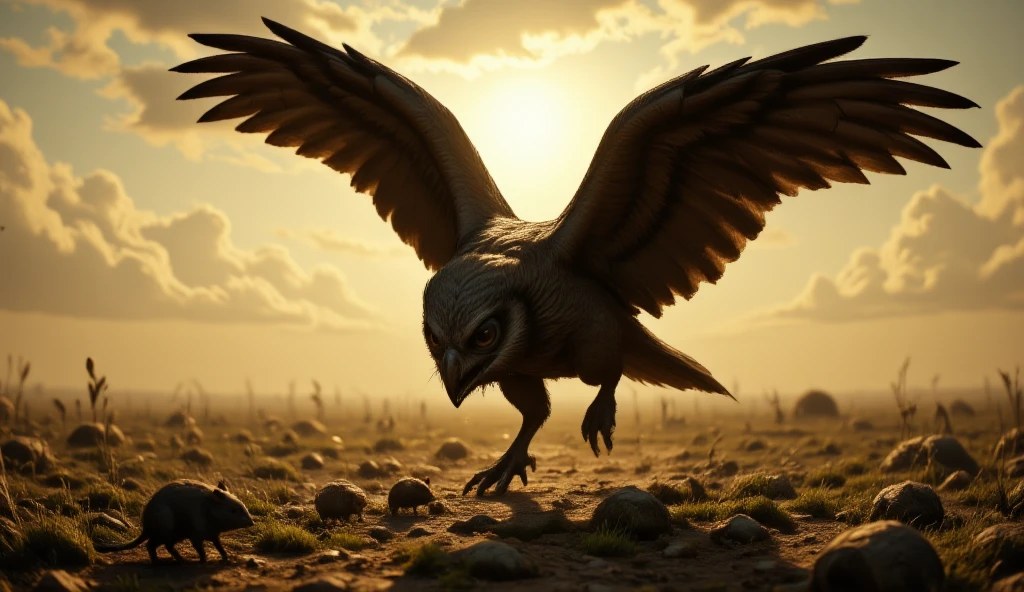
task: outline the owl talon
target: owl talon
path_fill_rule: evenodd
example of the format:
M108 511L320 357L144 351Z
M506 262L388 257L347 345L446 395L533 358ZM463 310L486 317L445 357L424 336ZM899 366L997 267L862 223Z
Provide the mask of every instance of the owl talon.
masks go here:
M613 445L612 436L616 424L615 419L616 404L613 396L604 396L600 392L586 412L581 428L584 440L589 443L596 457L600 454L599 442L603 439L607 452L611 452ZM597 439L600 433L601 440Z
M492 466L475 474L464 488L463 495L465 495L476 486L476 496L483 496L490 487L495 486L494 493L498 495L504 494L516 476L520 478L524 486L528 483L526 467L536 470L536 458L524 451L510 450Z

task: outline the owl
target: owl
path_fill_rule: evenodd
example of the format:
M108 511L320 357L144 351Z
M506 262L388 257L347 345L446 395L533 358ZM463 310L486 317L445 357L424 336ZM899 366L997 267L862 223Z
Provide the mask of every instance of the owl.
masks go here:
M659 85L631 101L612 120L575 195L558 218L544 222L521 221L506 202L469 138L452 113L412 81L348 46L332 47L266 18L265 25L282 41L231 34L193 34L196 42L227 52L187 62L172 71L221 75L196 84L178 99L219 98L199 122L244 118L237 131L265 135L267 144L289 148L349 176L354 190L369 195L378 213L433 273L423 292L423 338L452 404L457 407L482 386L494 384L522 416L522 426L506 453L493 465L475 474L462 491L505 493L517 475L525 487L536 462L529 444L551 413L545 380L574 377L598 390L581 423L582 437L598 455L600 441L611 452L616 410L615 390L622 377L646 384L732 396L702 364L657 338L637 319L642 310L657 318L679 296L690 300L703 282L714 283L765 226L765 215L787 196L830 187L833 182L868 184L865 172L906 174L897 157L948 169L945 160L918 136L976 148L980 144L961 130L913 107L964 109L978 105L956 94L902 80L947 69L956 63L937 59L836 59L860 47L866 37L850 37L814 44L755 61L744 58L711 70L703 66Z

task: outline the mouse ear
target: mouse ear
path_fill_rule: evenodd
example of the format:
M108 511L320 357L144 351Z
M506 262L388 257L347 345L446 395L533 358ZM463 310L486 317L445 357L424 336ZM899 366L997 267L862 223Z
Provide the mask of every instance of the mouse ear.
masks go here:
M226 486L224 480L220 480L217 485L216 489L219 490L223 491L227 491Z
M426 477L424 481L426 485L430 486L430 478L428 477Z
M219 501L222 500L226 498L226 494L224 490L218 488L213 491L213 497Z

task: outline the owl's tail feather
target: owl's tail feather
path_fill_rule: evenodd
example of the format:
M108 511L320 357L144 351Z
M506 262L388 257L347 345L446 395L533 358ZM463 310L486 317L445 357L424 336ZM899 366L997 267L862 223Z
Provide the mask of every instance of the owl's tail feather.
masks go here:
M725 395L735 399L711 374L708 370L695 360L658 339L638 322L633 322L626 331L624 347L624 376L643 384L651 384L657 386L668 386L682 390L692 389Z

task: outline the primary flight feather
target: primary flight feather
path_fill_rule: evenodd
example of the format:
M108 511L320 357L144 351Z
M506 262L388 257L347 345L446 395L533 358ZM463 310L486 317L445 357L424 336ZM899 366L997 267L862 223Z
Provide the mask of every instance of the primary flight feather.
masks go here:
M523 426L505 456L467 482L464 490L505 492L516 475L527 484L526 466L536 467L528 445L551 411L544 379L576 377L600 390L583 419L582 434L597 455L599 435L610 452L615 421L615 389L622 376L644 383L730 395L701 364L656 338L636 318L641 310L657 316L680 295L689 300L703 281L714 283L764 227L766 211L801 189L827 189L832 182L869 183L863 171L906 174L896 156L948 169L944 159L915 135L978 148L980 144L960 130L911 106L963 109L978 106L959 95L898 79L942 71L956 62L916 58L830 61L858 48L867 38L852 37L806 46L757 61L739 60L708 72L705 66L666 82L633 100L611 122L576 195L557 220L536 223L519 220L505 201L458 121L445 107L411 81L346 45L338 50L266 18L266 26L285 42L240 35L191 34L198 43L229 52L181 64L173 72L224 74L190 88L180 99L228 97L201 116L200 122L244 118L237 131L268 134L265 142L320 160L338 172L349 174L355 190L371 195L378 213L435 273L423 292L423 336L455 407L480 386L495 383L523 416Z

